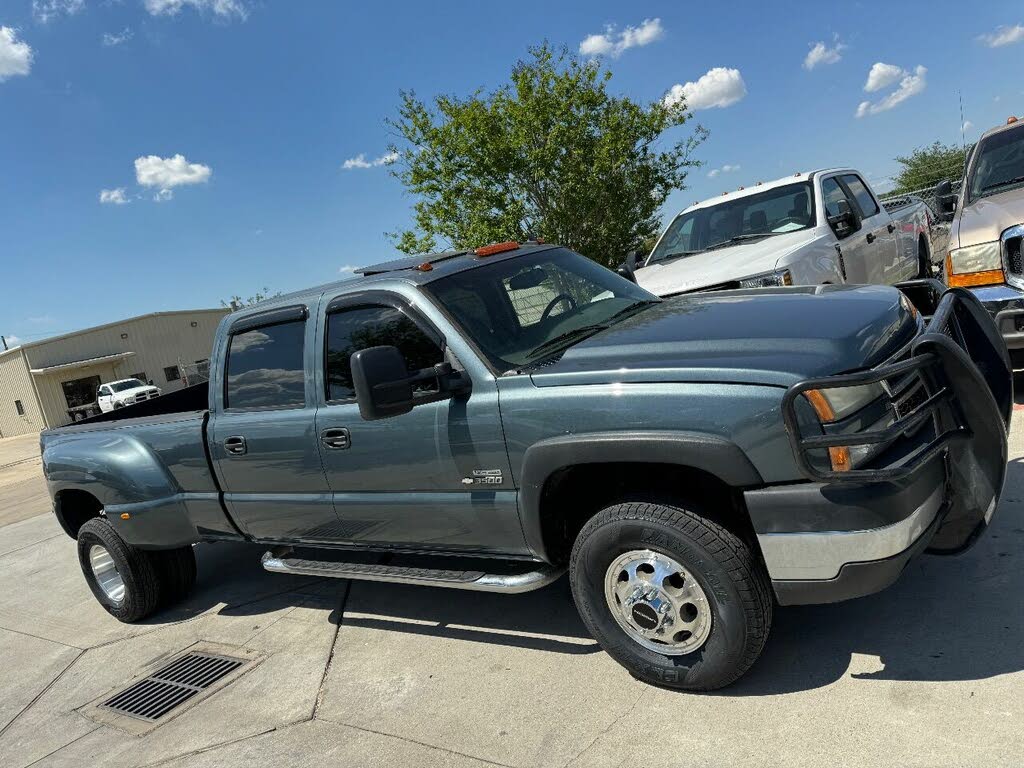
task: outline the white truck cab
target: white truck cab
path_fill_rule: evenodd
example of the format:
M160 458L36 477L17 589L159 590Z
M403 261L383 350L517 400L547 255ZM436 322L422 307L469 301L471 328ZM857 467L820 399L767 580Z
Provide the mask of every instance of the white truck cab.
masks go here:
M102 384L97 390L97 404L100 410L104 413L153 398L162 394L162 390L154 386L146 384L138 379L131 378Z
M930 276L930 211L922 201L908 198L888 211L857 170L835 167L806 174L801 173L727 193L693 205L678 214L659 239L651 254L632 272L637 284L658 295L667 296L694 291L793 285L856 283L891 284L919 276Z

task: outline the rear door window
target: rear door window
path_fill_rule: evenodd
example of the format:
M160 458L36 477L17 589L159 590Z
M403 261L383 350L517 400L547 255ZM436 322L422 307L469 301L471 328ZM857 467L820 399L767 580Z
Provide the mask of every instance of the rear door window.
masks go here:
M232 335L229 344L226 372L225 407L233 409L274 408L296 408L305 405L304 345L305 321L293 321L253 329Z

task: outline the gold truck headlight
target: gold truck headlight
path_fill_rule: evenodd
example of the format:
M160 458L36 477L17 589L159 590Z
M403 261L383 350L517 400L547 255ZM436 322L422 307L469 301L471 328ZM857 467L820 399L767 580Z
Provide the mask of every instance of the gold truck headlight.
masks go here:
M972 246L950 250L946 260L946 271L947 283L950 287L986 285L996 284L1004 282L1001 260L1001 246L997 240Z

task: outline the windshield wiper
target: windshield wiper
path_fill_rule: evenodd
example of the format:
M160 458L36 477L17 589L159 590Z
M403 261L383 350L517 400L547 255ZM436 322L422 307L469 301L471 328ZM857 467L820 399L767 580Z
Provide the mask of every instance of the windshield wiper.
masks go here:
M720 248L729 246L738 243L761 239L777 235L783 233L766 232L768 233L752 233L742 234L732 237L727 240L716 243L704 249L705 251L709 251Z
M651 263L658 263L696 254L700 253L700 250L685 250L667 254L651 260Z
M555 349L560 346L583 337L591 335L607 328L607 324L603 323L580 326L566 331L544 342L533 349L527 355L527 360L533 362L535 358Z
M982 193L994 189L1018 183L1024 182L1024 176L1019 176L1014 178L997 182L986 186L981 189Z
M660 299L643 299L635 302L608 317L603 324L604 327L608 327L618 321L642 308L654 304L662 303Z

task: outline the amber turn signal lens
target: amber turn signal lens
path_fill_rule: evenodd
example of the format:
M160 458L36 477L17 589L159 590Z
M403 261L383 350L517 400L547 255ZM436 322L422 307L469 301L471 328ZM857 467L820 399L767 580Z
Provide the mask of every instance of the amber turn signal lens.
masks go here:
M804 394L814 409L819 419L823 423L835 421L835 413L830 403L819 390L807 390ZM829 456L833 471L849 471L851 467L851 459L848 447L841 446L828 448Z
M958 274L953 273L951 254L946 256L945 263L946 278L948 287L966 287L999 284L1004 282L1004 277L1002 269L988 270Z

